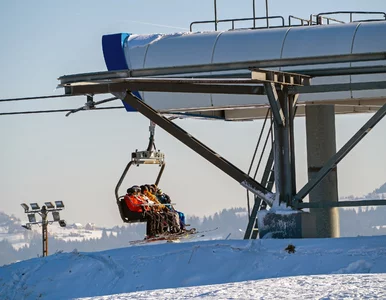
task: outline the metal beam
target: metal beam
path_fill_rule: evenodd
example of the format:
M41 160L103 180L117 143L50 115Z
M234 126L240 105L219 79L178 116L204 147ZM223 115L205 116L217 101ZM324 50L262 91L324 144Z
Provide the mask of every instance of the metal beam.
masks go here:
M120 72L125 72L126 77L166 76L167 75L193 73L225 71L255 68L269 68L289 66L297 66L306 65L325 64L351 62L365 61L386 60L386 52L375 52L373 53L351 54L324 56L314 56L298 58L273 59L265 60L256 60L239 62L221 63L210 64L190 65L155 68L141 69L127 70L117 71ZM88 73L69 75L58 77L62 84L88 80L94 80L103 79L110 72L98 72L94 73Z
M310 76L306 75L292 73L280 71L273 70L257 69L251 69L252 72L251 77L253 80L257 80L263 82L270 82L281 85L300 86L306 85L310 85L311 80Z
M308 69L303 69L285 70L288 72L299 74L305 74L312 77L320 77L337 76L352 75L375 74L382 73L386 73L386 65L378 65L376 66L364 66L354 67L354 66L338 68ZM238 77L237 75L233 77Z
M273 203L272 194L263 186L248 175L215 152L196 139L180 127L172 122L168 119L160 114L148 105L128 91L123 101L128 104L142 114L173 136L221 170L234 179L254 194L259 196L270 205Z
M250 80L243 80L244 82L248 82L249 85L237 84L238 80L228 81L225 85L212 80L206 80L204 84L190 83L188 79L182 80L168 80L148 79L144 80L138 79L125 79L127 80L115 82L114 81L102 83L104 82L93 82L76 85L65 86L65 93L68 95L101 94L122 92L126 90L160 92L198 93L211 94L239 94L262 95L264 94L264 87L260 86L258 82Z
M267 94L271 109L273 116L274 121L277 126L285 126L285 118L279 101L279 97L274 84L272 83L265 83L264 85L266 93Z
M325 92L333 92L361 90L363 90L386 89L386 81L375 81L371 82L366 82L350 83L332 84L328 84L308 86L298 86L288 87L289 93L294 94L324 93Z
M305 75L312 77L312 78L319 77L341 76L348 75L362 75L373 74L386 73L386 65L379 65L375 66L346 67L336 68L326 68L318 69L320 68L310 69L294 69L286 70L286 72ZM211 74L201 75L194 76L194 78L250 78L250 73L243 71L233 71L235 72L225 74L221 74L215 73ZM177 77L183 77L190 78L192 76L180 75ZM174 77L173 75L169 77Z
M287 70L286 72L298 74L302 74L313 77L341 76L346 75L360 75L369 74L386 73L386 65L379 65L375 66L369 66L332 68L312 69L295 69ZM129 70L123 70L119 71L108 71L85 73L69 75L64 75L58 79L61 81L60 85L68 84L76 82L86 81L103 80L122 79L129 78L130 76ZM194 76L194 78L250 78L250 72L243 71L245 72L233 72L230 74L207 74ZM193 77L190 75L174 75L170 77L191 78Z
M377 206L386 205L386 200L382 199L382 200L378 199L376 200L364 200L342 201L330 201L326 202L322 201L321 202L305 203L298 203L294 206L299 209L306 208L323 208L344 207L348 207L369 206Z
M99 94L121 92L127 89L140 91L163 92L198 93L217 94L239 94L262 95L266 93L261 81L252 79L195 79L173 78L133 78L129 79L119 79L108 81L84 82L71 84L65 86L65 95ZM304 86L288 86L289 94L304 94L317 93L364 90L386 89L386 81L376 81L374 82L366 82L316 85ZM269 84L273 87L273 83L263 82L267 88ZM275 95L271 95L271 99L276 99Z
M307 183L294 197L294 203L295 203L307 196L310 191L333 169L362 139L366 135L386 114L386 104L384 104L366 123L336 154L331 157L320 171L316 174L314 178Z

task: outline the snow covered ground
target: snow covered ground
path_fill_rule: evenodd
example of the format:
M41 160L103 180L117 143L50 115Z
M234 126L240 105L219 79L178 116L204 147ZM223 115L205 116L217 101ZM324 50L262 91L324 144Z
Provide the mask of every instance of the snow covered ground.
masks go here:
M349 275L316 275L308 276L288 277L273 279L269 279L223 284L160 290L122 294L107 296L87 298L81 298L82 300L89 299L113 300L126 299L157 299L161 300L178 299L192 299L196 298L209 299L378 299L385 299L386 274L351 274Z
M143 246L137 246L92 253L60 253L44 258L37 258L5 266L0 268L0 299L71 299L76 298L99 299L188 299L196 298L211 299L359 299L386 299L386 236L330 239L276 240L267 239L250 241L246 240L217 240L159 244L153 243ZM290 244L295 245L296 253L290 254L284 250Z

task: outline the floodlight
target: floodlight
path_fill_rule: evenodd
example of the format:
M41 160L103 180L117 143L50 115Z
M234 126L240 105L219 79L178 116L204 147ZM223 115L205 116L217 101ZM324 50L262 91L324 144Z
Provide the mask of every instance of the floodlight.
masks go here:
M53 203L51 202L45 202L45 205L47 209L53 209L54 207Z
M21 205L25 211L26 214L29 210L29 206L27 204L23 203Z
M31 225L29 224L25 224L27 225L22 225L22 227L28 230L31 230Z
M28 218L30 223L35 223L36 222L36 218L35 213L30 213L29 215L28 213Z
M59 220L59 225L62 227L66 227L66 221L64 220Z
M60 221L60 215L58 211L56 211L52 212L52 213L54 221Z
M59 200L60 201L55 201L56 208L64 208L64 204L63 201Z
M39 210L40 208L40 206L36 203L30 203L31 209L34 210Z

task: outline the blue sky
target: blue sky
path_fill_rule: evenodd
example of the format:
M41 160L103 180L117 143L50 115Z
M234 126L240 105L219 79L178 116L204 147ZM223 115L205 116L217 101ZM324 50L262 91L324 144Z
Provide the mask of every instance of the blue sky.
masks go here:
M113 196L114 187L133 150L146 148L148 136L148 120L138 114L129 114L122 111L78 113L66 119L63 114L8 116L0 117L0 135L2 142L0 153L0 209L24 218L20 203L52 201L61 199L68 205L65 214L70 222L92 222L109 225L121 224ZM213 1L98 1L24 1L0 1L0 98L55 94L63 93L56 90L57 78L61 75L105 70L101 46L101 36L108 33L127 32L140 34L153 33L169 33L189 28L191 21L213 19ZM178 208L188 214L210 214L227 207L246 206L245 192L243 188L159 128L156 134L156 146L166 153L167 165L161 187L171 195ZM338 167L340 196L353 194L359 196L370 192L386 181L386 161L382 158L386 147L384 136L386 121L382 121ZM235 123L189 120L179 120L177 123L243 169L247 170L262 121ZM354 1L270 1L270 15L283 15L286 19L290 14L306 18L312 13L339 10L359 10L386 11L384 0ZM84 104L85 98L69 98L0 104L0 111L80 107ZM337 116L337 144L340 148L371 115ZM217 0L218 18L252 17L252 1L233 1ZM304 118L297 118L296 123L296 144L298 155L298 187L306 182ZM136 168L126 184L151 182L158 171L156 167ZM265 13L264 1L256 1L257 17Z

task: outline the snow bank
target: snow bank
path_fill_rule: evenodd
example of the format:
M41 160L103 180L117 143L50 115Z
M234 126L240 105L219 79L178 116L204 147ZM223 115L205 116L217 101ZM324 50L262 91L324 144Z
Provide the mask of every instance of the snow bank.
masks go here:
M181 287L188 287L239 282L279 277L338 274L347 273L386 273L386 236L330 239L268 240L237 240L205 241L185 243L149 244L145 246L136 246L94 253L60 253L44 258L37 258L5 266L0 268L0 294L3 299L63 299L98 296ZM284 250L290 244L295 245L295 254L289 254ZM301 284L303 279L296 279L297 284ZM386 281L383 275L382 282ZM212 289L207 293L213 293Z

